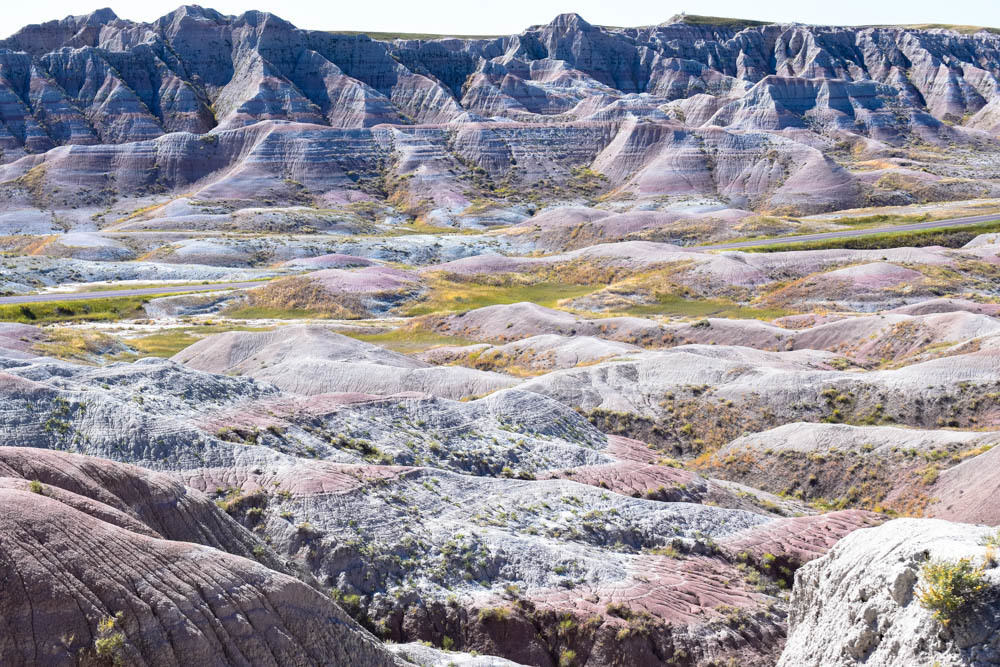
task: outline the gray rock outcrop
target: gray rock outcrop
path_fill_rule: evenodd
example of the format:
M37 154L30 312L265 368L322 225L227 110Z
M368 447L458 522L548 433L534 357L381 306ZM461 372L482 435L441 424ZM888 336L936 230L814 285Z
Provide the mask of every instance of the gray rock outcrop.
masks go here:
M796 574L791 604L789 637L778 667L788 667L868 665L881 667L919 665L1000 665L1000 609L996 598L1000 588L1000 569L988 559L983 540L996 529L936 520L900 519L849 534L824 556L804 566ZM978 600L973 600L945 626L920 603L919 596L927 585L921 571L930 558L955 562L966 557L980 571L987 590Z

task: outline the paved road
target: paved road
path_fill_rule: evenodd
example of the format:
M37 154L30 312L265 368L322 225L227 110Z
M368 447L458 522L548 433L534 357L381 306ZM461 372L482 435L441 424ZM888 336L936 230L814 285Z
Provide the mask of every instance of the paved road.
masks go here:
M221 283L179 286L168 286L148 288L113 290L90 292L54 293L0 297L0 305L93 299L104 298L204 292L239 289L261 286L265 281Z
M842 238L853 238L889 232L901 232L937 228L945 228L1000 220L1000 215L995 214L960 218L860 229L818 233L784 237L700 246L695 247L700 250L736 249L788 243L806 242Z

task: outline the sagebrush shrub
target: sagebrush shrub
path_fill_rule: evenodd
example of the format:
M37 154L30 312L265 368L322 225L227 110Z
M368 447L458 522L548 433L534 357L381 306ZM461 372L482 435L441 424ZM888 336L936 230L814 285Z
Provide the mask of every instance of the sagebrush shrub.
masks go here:
M935 619L946 625L965 611L983 596L988 588L988 583L985 579L982 567L974 566L970 558L963 558L957 561L935 560L927 562L923 567L921 573L923 584L918 594L918 600L923 607L931 611Z

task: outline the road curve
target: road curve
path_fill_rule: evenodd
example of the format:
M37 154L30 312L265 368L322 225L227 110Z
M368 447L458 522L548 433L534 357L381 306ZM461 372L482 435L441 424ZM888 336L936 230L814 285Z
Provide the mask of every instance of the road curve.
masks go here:
M816 241L843 238L854 238L883 233L914 231L929 229L954 227L1000 220L1000 215L996 214L984 215L881 227L818 233L783 237L699 246L692 247L701 250L737 249L780 244Z
M209 284L182 286L166 286L160 287L101 291L91 292L54 293L0 297L0 305L34 303L71 301L93 299L153 295L175 294L205 292L251 288L263 285L267 281L250 281L246 282L218 283Z

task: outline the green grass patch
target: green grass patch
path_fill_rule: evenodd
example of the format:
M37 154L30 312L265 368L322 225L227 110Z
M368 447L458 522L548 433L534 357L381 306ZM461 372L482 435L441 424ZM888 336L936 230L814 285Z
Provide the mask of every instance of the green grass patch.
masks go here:
M170 357L196 342L209 335L231 331L267 331L267 327L213 326L174 328L124 341L128 346L134 349L143 357Z
M47 340L33 346L35 351L50 357L86 363L93 363L97 358L116 353L121 349L118 341L109 335L83 328L65 326L46 330Z
M29 324L44 324L60 322L85 321L112 321L143 316L142 306L155 295L144 296L103 298L0 305L0 321L17 322Z
M416 316L444 312L462 312L492 305L511 304L521 302L532 302L545 307L555 307L560 300L583 296L594 291L594 286L545 282L527 285L497 286L461 283L444 280L436 284L425 298L408 309L405 315Z
M203 338L186 329L178 329L158 333L128 340L127 344L138 352L142 357L170 357L185 348Z
M740 29L751 27L769 25L764 21L726 17L695 15L688 14L683 16L679 15L672 18L672 21L693 25L716 26L735 29Z
M865 216L847 217L837 219L803 220L796 218L786 218L786 220L809 224L826 223L861 230L865 228L912 224L937 220L947 220L950 216L938 216L926 214L895 215L891 214L874 214ZM775 243L784 243L783 239L798 236L803 234L822 233L832 231L845 231L834 229L818 229L814 227L779 235L769 234L753 234L744 236L728 238L723 241L706 241L695 245L700 246L712 246L722 242L726 244L753 241L762 241L771 240Z
M432 348L446 345L455 346L473 345L477 342L460 337L443 335L430 331L403 327L389 331L372 334L356 333L345 330L337 332L345 335L363 341L375 344L390 350L405 354L419 353Z
M674 294L658 295L657 303L635 306L624 311L628 315L642 316L659 315L682 317L714 317L732 319L751 319L770 320L791 314L793 311L776 308L760 308L749 306L744 306L720 299L688 299Z
M951 248L962 247L978 235L1000 231L1000 220L989 222L952 227L942 227L908 231L875 233L859 237L843 238L835 238L815 241L780 243L751 247L740 249L747 252L777 252L807 250L838 249L885 249L903 247L922 247L938 245Z

